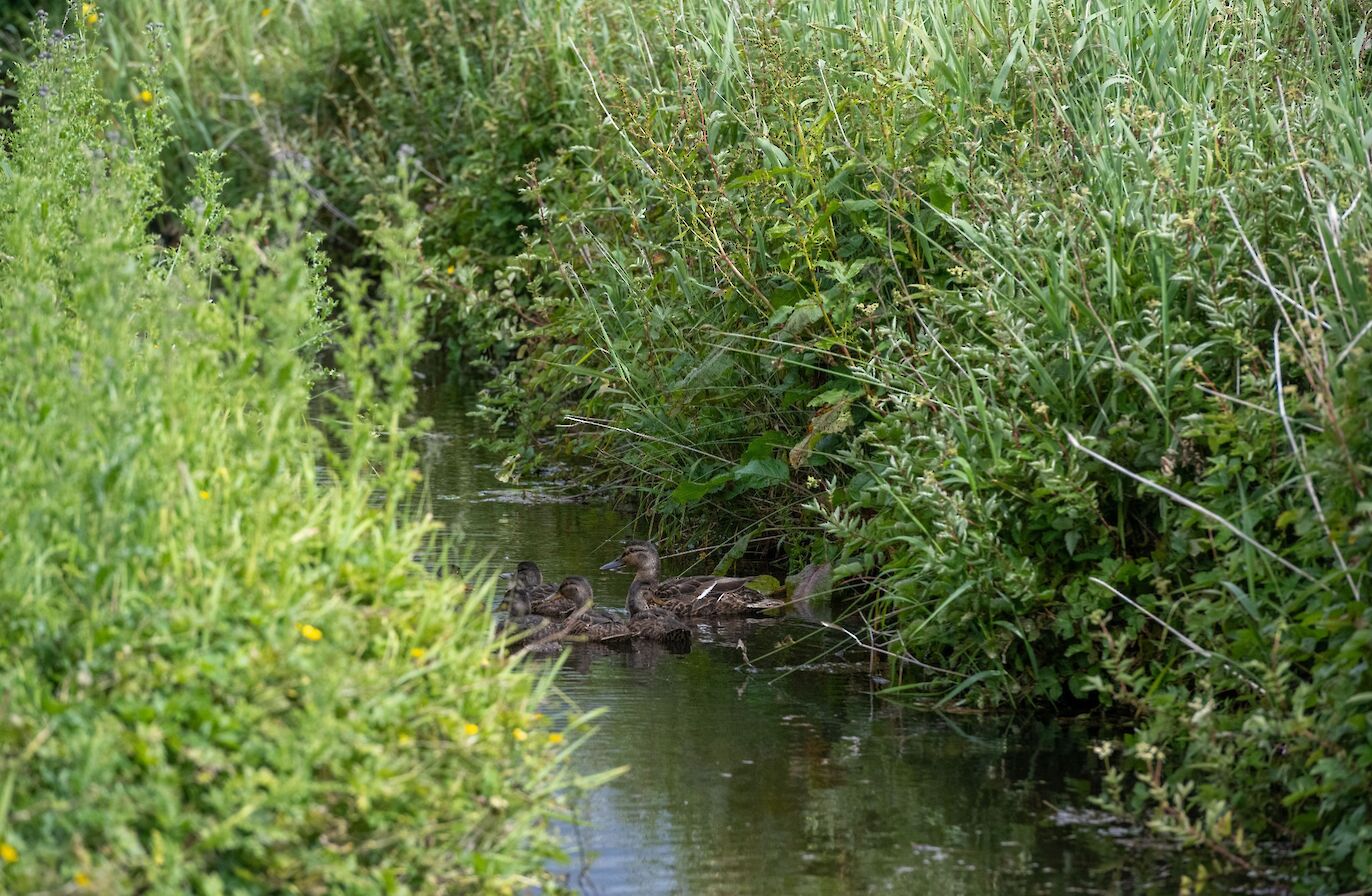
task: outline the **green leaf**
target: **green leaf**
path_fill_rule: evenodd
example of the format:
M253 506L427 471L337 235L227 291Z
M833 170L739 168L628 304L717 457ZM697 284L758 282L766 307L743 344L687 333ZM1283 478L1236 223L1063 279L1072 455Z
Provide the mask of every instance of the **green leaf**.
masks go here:
M747 581L748 586L762 594L767 595L775 593L782 589L782 585L775 577L768 575L761 575Z
M790 161L786 153L770 141L764 137L758 137L757 141L759 146L768 162L768 167L775 169L789 166Z
M789 481L790 470L785 461L773 458L758 458L749 461L735 469L732 474L732 479L746 489L766 488Z
M987 669L966 678L934 704L934 708L940 708L956 698L962 693L979 682L987 679L1004 677L1006 673L999 669Z
M751 460L769 458L775 449L788 443L789 438L786 434L773 430L762 433L751 440L740 459L745 462Z
M713 492L733 480L733 474L721 474L703 482L699 482L687 480L679 483L670 496L673 501L683 505L693 503Z
M845 400L851 401L862 394L860 386L854 385L847 388L830 388L819 393L809 400L806 406L813 407L836 403Z

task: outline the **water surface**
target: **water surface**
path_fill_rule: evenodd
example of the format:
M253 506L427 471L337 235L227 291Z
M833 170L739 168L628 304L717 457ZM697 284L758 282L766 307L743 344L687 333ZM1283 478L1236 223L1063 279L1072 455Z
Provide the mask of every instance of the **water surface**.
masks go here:
M695 649L683 656L646 646L629 652L587 644L572 651L559 676L564 695L582 711L604 706L598 732L574 756L577 771L591 774L627 764L629 772L591 794L564 829L569 886L589 894L714 894L721 896L872 893L989 894L1176 894L1180 875L1196 864L1089 809L1090 775L1098 773L1085 730L1058 723L1032 723L915 711L871 696L865 654L836 635L799 621L766 619L697 624ZM478 426L465 416L472 400L458 389L423 389L419 411L435 420L423 464L435 514L459 538L468 557L489 557L506 569L523 559L536 559L552 580L576 572L590 578L600 604L623 606L628 580L597 567L618 555L620 539L637 535L629 519L604 506L568 501L556 487L514 488L496 479L497 461L470 447Z

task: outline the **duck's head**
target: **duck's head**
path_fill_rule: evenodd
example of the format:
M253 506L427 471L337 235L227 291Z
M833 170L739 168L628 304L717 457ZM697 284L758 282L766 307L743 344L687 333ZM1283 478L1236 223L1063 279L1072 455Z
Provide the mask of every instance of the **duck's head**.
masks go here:
M659 565L659 557L656 547L649 541L631 541L626 543L619 557L602 566L601 570L632 570L639 578L652 578L657 576Z
M512 588L533 588L543 583L541 570L534 561L520 561L513 574L507 573L502 574L501 578L510 579Z
M584 606L589 607L593 602L593 594L591 585L585 577L574 575L566 578L559 584L558 591L562 596L570 598L575 601L577 606Z

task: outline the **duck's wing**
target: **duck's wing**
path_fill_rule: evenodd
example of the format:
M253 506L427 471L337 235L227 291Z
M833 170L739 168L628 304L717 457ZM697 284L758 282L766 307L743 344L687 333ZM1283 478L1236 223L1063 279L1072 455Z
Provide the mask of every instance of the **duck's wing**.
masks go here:
M577 609L578 605L576 601L554 591L552 594L541 599L536 599L531 602L531 610L536 613L547 616L556 617L563 617L567 616Z
M612 641L629 637L630 630L626 620L610 611L603 609L594 609L586 613L575 625L575 631L592 641Z
M500 623L499 630L515 641L524 641L532 638L536 638L550 631L552 627L552 621L542 616L533 614L516 617L508 617Z
M598 622L587 625L586 635L589 640L604 642L618 641L629 638L631 634L628 624L621 621Z
M760 592L746 586L751 577L726 577L700 576L666 580L654 589L654 596L662 606L679 615L686 617L697 616L744 615L753 611L753 605L767 600Z
M660 605L667 605L671 603L716 601L720 595L742 592L760 597L757 593L746 587L749 578L741 577L693 576L662 580L652 587L652 596Z

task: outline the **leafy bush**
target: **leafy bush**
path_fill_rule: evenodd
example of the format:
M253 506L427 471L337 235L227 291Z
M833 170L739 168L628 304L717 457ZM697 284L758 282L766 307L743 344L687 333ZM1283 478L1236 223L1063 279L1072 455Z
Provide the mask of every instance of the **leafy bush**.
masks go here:
M418 0L379 5L355 0L295 0L287 4L208 4L186 0L129 0L107 8L94 3L73 6L61 21L69 28L90 14L109 51L102 55L100 87L110 98L135 101L149 72L157 71L164 86L161 98L178 151L167 153L165 190L179 197L197 151L222 150L229 199L255 196L265 181L286 171L308 184L311 223L325 235L329 256L365 269L375 253L362 216L367 196L390 190L400 159L417 175L410 196L425 211L421 220L429 310L425 324L455 366L487 366L516 352L519 331L531 322L522 233L534 210L521 194L527 166L554 154L566 137L558 122L584 104L584 91L563 57L545 55L541 28L555 24L536 4L511 9L507 3Z
M161 206L158 157L168 139L161 85L149 74L136 105L105 101L96 75L100 51L78 33L39 35L35 61L20 72L16 125L0 154L0 376L0 645L0 888L7 892L63 891L188 893L501 892L551 883L541 865L557 851L546 822L579 788L562 770L563 734L546 730L535 711L549 682L490 655L489 584L466 596L452 581L430 578L411 558L429 526L401 521L396 510L412 486L410 363L421 348L422 276L414 260L416 212L400 192L374 205L368 232L378 250L376 283L345 273L334 291L325 288L316 239L300 228L306 203L284 179L252 206L226 207L213 157L201 158L179 245L162 245L148 235L149 219ZM327 344L335 371L326 381L313 358ZM338 329L323 315L336 301L348 325ZM311 405L311 395L325 381L326 406Z

